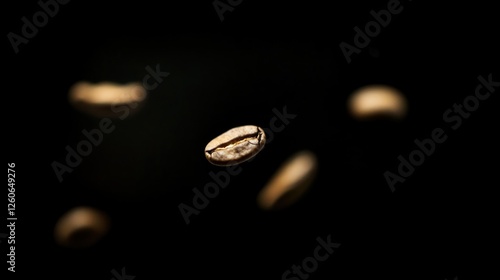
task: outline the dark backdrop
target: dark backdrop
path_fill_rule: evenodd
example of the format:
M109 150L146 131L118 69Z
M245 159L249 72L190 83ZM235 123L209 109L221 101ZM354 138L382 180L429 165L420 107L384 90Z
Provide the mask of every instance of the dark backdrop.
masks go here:
M111 271L124 269L136 279L281 279L284 272L314 253L318 236L342 244L309 278L315 279L479 279L493 271L493 262L485 253L492 245L494 224L499 215L494 215L497 162L496 91L455 131L442 119L445 111L474 93L480 75L499 80L496 12L492 4L481 4L476 1L447 4L419 1L402 1L403 12L392 16L390 23L348 64L338 45L342 42L353 44L356 26L363 29L373 18L369 11L386 9L388 1L299 2L245 0L220 20L211 1L140 1L132 2L72 1L59 7L58 13L15 54L8 38L4 37L5 55L3 103L7 110L4 136L8 162L16 162L16 276L56 279L113 279ZM113 120L114 132L105 135L102 143L59 183L51 165L55 161L64 163L67 145L74 147L85 138L81 131L98 128L99 120L72 109L67 99L69 87L80 80L121 82L142 81L147 66L171 73L149 95L141 111L122 120ZM226 170L207 163L202 150L211 139L230 128L248 123L268 128L274 109L284 110L297 116L250 162L242 163L240 175L231 176L229 185L186 225L178 207L181 202L192 206L193 188L201 189L212 180L208 173ZM309 192L296 204L281 212L264 212L256 206L256 195L281 163L293 153L306 148L318 154L319 172ZM400 88L410 103L407 118L401 121L355 122L349 115L345 104L352 90L376 82ZM79 251L59 247L53 240L53 227L58 218L73 206L90 205L108 213L113 224L108 234L94 246ZM414 139L428 138L435 127L443 127L449 138L403 183L398 183L393 193L382 175L386 171L397 172L398 155L406 156L415 149ZM5 32L21 33L23 15L29 19L42 8L34 1L10 3L4 8ZM7 242L1 240L2 270L6 271Z

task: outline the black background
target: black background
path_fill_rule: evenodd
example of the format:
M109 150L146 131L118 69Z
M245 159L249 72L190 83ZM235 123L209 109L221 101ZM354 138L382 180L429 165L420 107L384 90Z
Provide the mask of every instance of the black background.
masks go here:
M448 108L474 93L479 74L498 80L498 27L494 5L469 2L447 4L419 1L402 1L403 12L393 16L389 25L347 64L338 44L343 41L353 45L354 26L362 28L371 20L370 10L386 9L388 1L306 2L245 0L220 21L211 1L125 2L72 1L60 7L59 13L15 54L5 35L4 106L7 110L5 131L7 162L16 162L16 276L31 275L53 279L112 279L111 270L124 268L138 279L280 279L285 271L313 253L317 238L329 236L342 245L310 275L310 279L459 279L479 279L493 272L493 261L486 253L491 247L498 216L494 214L497 163L495 106L496 92L455 131L441 117ZM60 183L50 165L55 161L64 163L65 146L75 147L84 137L80 131L97 128L99 120L71 108L67 100L68 88L79 80L124 82L139 81L147 74L145 67L157 65L170 75L149 95L141 111L125 119L114 120L115 130ZM281 111L285 105L288 112L297 115L252 161L240 164L242 170L215 199L186 225L177 207L181 203L192 205L193 188L202 189L211 179L208 173L225 170L207 163L202 151L207 142L231 127L248 124L268 127L275 108ZM276 213L259 210L255 196L273 173L292 153L306 148L316 153L319 161L318 175L310 191L294 206ZM345 104L352 90L376 82L400 88L409 101L408 117L401 121L355 122L349 115ZM107 212L113 221L109 233L94 246L79 251L59 247L53 240L53 226L59 217L74 206L89 205ZM396 172L399 154L406 156L415 148L414 139L428 138L435 127L443 127L449 138L403 183L392 193L384 178L384 171ZM30 19L40 8L35 1L10 3L4 10L6 32L21 33L23 15ZM2 270L7 271L5 240L1 242Z

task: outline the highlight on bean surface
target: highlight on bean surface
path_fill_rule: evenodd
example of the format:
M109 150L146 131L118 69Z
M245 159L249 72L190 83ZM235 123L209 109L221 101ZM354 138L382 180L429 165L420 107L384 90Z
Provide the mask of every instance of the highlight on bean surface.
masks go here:
M96 117L122 117L136 111L147 96L147 92L143 87L141 83L134 82L134 83L121 84L109 82L92 83L86 82L78 82L71 87L69 91L69 102L77 109L83 112Z
M306 150L296 153L286 160L264 187L258 195L257 200L258 205L261 209L268 210L279 210L290 206L302 197L310 187L316 175L318 165L316 156L313 152Z
M348 109L353 117L359 120L384 119L389 119L398 120L404 118L407 112L407 101L400 91L392 87L385 85L370 85L360 88L352 93L348 101Z
M72 248L81 248L88 247L94 244L104 236L108 231L110 226L109 217L103 212L94 208L81 206L72 209L59 218L54 229L54 238L57 243L62 246Z

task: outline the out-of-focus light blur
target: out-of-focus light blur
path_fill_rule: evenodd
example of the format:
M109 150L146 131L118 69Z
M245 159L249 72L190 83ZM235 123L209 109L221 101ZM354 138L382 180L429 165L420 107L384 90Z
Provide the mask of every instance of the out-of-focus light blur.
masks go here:
M258 195L257 202L261 209L268 210L278 210L289 206L296 202L309 188L315 176L317 168L317 160L315 155L309 151L301 151L292 156L284 163Z
M120 84L108 82L103 82L94 84L87 82L78 82L69 89L69 101L75 108L88 114L97 117L118 117L123 110L119 107L124 106L129 107L131 112L137 111L147 95L147 92L140 83L135 82L126 84Z
M370 86L365 86L353 92L348 101L348 109L353 117L359 120L382 119L401 119L405 117L407 112L407 101L400 91L392 87L384 85L368 85Z
M62 246L72 248L81 248L88 247L94 244L106 234L110 226L109 217L104 213L91 207L76 207L64 214L58 221L55 226L54 233L54 237L57 243Z

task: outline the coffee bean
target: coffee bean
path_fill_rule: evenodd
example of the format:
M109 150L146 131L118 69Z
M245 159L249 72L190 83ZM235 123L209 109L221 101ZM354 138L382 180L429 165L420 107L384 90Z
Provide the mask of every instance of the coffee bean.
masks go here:
M221 166L226 166L238 164L247 160L253 157L264 147L266 140L265 134L262 128L252 125L245 125L247 126L242 126L231 129L220 135L208 143L205 149L205 156L210 163Z
M260 207L265 210L275 210L282 209L291 205L299 199L306 191L310 186L315 176L317 168L317 160L315 155L309 151L301 151L292 156L284 163L258 195L257 202Z
M62 246L73 248L82 248L90 246L97 242L108 230L109 226L109 219L106 214L98 210L88 207L77 207L64 214L58 221L54 230L54 235L56 242Z
M355 91L351 96L348 102L348 105L351 115L357 119L361 120L384 119L400 119L405 116L407 107L405 98L397 89L383 85L369 85L361 88Z
M119 84L107 82L102 82L94 84L87 82L78 82L69 89L69 101L75 108L85 113L99 118L106 117L123 119L132 113L136 112L147 96L147 92L140 83Z

